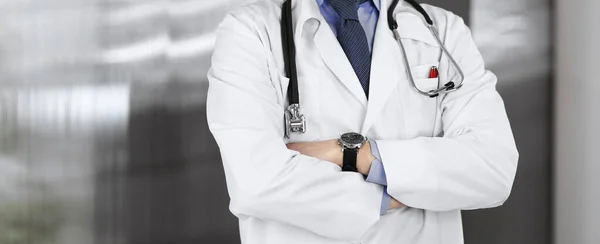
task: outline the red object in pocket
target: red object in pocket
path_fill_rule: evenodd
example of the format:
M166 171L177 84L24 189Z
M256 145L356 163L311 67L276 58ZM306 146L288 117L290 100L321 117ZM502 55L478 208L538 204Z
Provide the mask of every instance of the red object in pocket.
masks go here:
M436 66L432 66L430 70L429 78L438 78L439 74L438 68Z

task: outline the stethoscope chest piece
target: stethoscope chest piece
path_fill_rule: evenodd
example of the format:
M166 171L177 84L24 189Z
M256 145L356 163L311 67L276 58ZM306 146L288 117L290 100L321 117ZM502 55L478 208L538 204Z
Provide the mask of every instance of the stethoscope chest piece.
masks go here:
M285 127L285 137L289 139L291 133L306 133L306 121L305 116L300 113L300 109L299 104L292 104L285 110L285 123L284 121Z

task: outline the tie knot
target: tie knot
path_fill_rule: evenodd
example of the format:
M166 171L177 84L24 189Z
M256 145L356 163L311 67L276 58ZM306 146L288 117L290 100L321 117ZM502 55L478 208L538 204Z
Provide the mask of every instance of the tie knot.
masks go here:
M360 4L369 0L329 0L331 5L338 14L342 20L353 20L358 21L358 9Z

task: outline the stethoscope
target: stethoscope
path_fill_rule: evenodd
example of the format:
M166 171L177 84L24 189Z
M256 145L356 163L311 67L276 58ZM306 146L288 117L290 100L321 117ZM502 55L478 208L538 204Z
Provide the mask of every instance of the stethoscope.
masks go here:
M282 12L282 23L281 27L285 68L286 73L289 77L288 94L288 106L285 112L284 118L285 130L285 137L288 138L291 133L306 133L306 120L304 115L300 113L299 96L298 92L297 71L295 59L296 54L294 41L293 37L292 14L291 0L286 0L283 5ZM464 72L442 42L431 18L418 2L414 0L403 0L408 3L423 16L428 28L439 45L444 55L446 55L458 73L460 80L457 84L452 80L446 83L440 88L428 91L423 91L416 85L409 62L406 50L401 40L401 37L398 31L398 25L394 17L394 11L400 0L394 0L388 10L388 26L393 33L395 39L402 50L402 54L404 59L408 78L411 85L416 92L422 95L434 98L454 92L460 89L463 85L465 77ZM438 75L438 85L440 78Z

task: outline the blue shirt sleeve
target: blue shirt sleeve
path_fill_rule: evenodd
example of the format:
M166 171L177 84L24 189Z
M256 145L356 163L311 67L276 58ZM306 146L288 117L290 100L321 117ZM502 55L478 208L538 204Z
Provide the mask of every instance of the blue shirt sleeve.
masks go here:
M371 152L372 154L376 159L372 162L369 173L366 179L367 182L373 183L385 186L387 186L387 180L385 172L379 151L376 143L374 140L370 140Z
M391 205L391 197L387 192L387 188L385 185L384 188L382 199L381 207L380 211L380 215L384 215L388 210L390 205Z
M367 182L378 184L384 186L384 190L382 198L380 213L382 215L386 213L391 203L391 196L387 192L387 181L385 172L379 151L376 143L373 139L369 141L371 148L371 153L376 159L372 162L370 170L368 175L366 179Z

